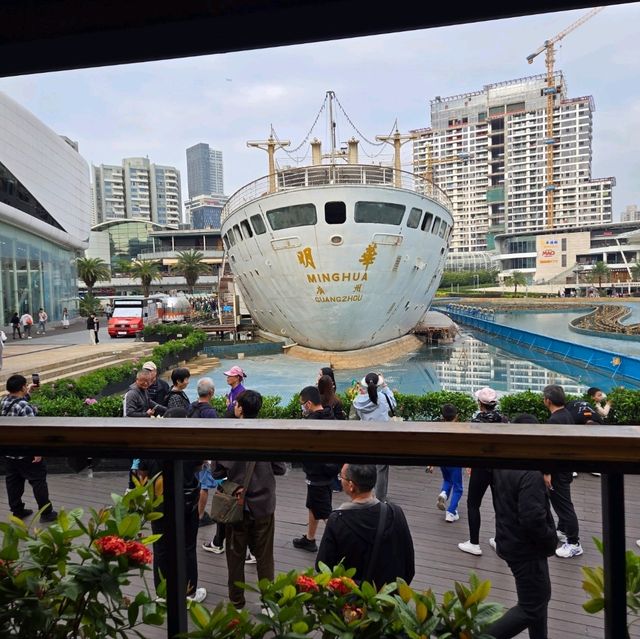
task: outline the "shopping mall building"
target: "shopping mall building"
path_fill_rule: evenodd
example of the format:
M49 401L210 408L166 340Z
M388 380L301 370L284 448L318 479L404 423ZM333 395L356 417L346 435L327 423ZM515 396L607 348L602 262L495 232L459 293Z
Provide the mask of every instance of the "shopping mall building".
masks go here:
M14 311L36 313L41 306L46 310L51 321L59 319L64 306L74 315L78 296L75 260L88 246L91 206L89 165L79 154L75 143L57 134L5 94L0 91L0 323L6 325Z

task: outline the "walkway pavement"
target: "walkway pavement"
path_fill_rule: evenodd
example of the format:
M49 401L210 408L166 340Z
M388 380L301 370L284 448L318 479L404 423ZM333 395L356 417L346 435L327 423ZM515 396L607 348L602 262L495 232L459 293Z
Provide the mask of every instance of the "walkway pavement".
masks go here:
M435 506L441 479L439 471L428 475L419 467L392 467L390 474L389 500L402 505L411 529L416 553L416 575L412 586L422 589L432 588L438 597L453 586L455 580L466 581L471 570L493 583L489 599L511 607L515 601L514 580L507 566L489 547L488 538L494 534L494 517L490 495L486 494L482 507L481 545L484 555L477 557L459 551L456 544L469 538L465 501L468 479L465 475L465 493L460 508L460 521L446 524L442 513ZM584 555L571 559L549 558L552 587L552 599L549 606L549 637L553 639L603 638L603 616L587 614L582 607L587 597L581 586L583 579L581 567L602 565L602 559L591 538L601 536L600 480L586 473L579 476L572 485L572 494L580 521ZM304 533L308 514L305 508L306 488L302 471L294 468L286 476L277 478L277 500L275 546L276 573L313 565L315 554L293 548L291 539ZM49 475L49 485L52 502L57 509L81 507L86 511L111 503L110 493L125 491L127 480L126 472L100 472L99 468L90 479L85 473ZM210 592L205 604L211 609L221 600L227 600L227 575L225 555L213 555L202 550L201 543L211 540L216 526L200 528L198 537L199 584ZM640 476L626 476L626 493L627 548L638 552L635 540L640 537ZM149 639L166 639L166 632L156 628L145 628L142 634ZM5 490L0 490L0 521L9 515ZM255 566L247 565L246 580L253 583L256 579ZM34 508L34 500L27 485L25 500L27 507ZM343 494L334 494L334 508L344 500ZM640 630L632 626L631 639L640 639ZM131 587L132 594L141 582L135 581ZM248 602L255 602L255 594L249 593ZM526 632L518 636L525 639Z
M156 343L137 342L132 338L110 339L105 326L99 329L99 344L90 344L88 333L83 321L73 324L67 330L58 325L49 325L45 335L36 334L35 326L32 330L32 339L13 339L10 327L3 329L7 335L3 356L3 366L0 372L0 392L4 391L4 383L11 374L19 373L28 377L35 372L41 372L41 382L51 381L57 377L79 374L110 364L116 364L120 358L127 359L145 356ZM74 371L73 365L84 363L84 367L79 364ZM47 379L46 371L51 372Z

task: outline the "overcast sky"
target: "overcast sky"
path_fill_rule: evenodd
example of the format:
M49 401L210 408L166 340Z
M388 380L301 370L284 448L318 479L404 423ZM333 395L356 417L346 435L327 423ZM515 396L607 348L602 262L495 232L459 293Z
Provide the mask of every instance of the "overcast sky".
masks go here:
M328 90L333 90L360 134L356 133L342 113L338 112L338 143L354 135L362 140L361 161L381 150L363 141L390 132L396 118L401 132L430 126L429 102L436 96L445 97L480 90L487 84L545 73L544 52L529 66L525 57L589 11L577 10L480 23L254 51L0 79L0 88L58 133L78 141L82 156L92 164L119 164L124 157L148 156L153 163L176 166L182 171L183 199L187 198L185 148L201 141L223 152L225 192L229 195L241 186L268 173L266 152L246 147L247 140L266 140L272 124L279 138L290 140L292 150L306 138ZM564 73L570 98L591 95L595 100L593 158L593 178L614 176L618 182L613 194L615 220L626 205L640 202L640 2L607 7L556 44L556 69ZM327 141L325 116L321 116L313 134ZM279 164L294 163L280 151ZM389 159L388 146L377 159ZM292 155L303 157L306 148Z

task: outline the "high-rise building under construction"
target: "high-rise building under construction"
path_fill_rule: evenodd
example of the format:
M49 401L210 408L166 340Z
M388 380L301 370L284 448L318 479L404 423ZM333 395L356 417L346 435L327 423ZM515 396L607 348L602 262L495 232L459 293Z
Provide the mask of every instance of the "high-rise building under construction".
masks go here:
M487 85L482 90L444 98L437 97L431 101L431 127L413 132L417 135L413 143L413 171L429 178L449 195L454 205L455 226L451 243L451 252L469 252L493 249L493 236L504 233L521 234L548 229L587 227L612 221L612 189L615 178L592 178L592 151L594 102L591 96L569 98L562 72L555 72L556 83L553 112L553 138L548 138L545 130L548 88L546 75L540 75ZM546 170L548 145L553 145L553 182L549 183ZM553 216L549 216L547 194L553 190Z

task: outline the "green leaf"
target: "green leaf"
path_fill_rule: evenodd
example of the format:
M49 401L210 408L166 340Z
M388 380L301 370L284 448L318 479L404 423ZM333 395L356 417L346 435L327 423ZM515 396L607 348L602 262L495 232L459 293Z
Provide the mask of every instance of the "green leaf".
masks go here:
M141 517L137 513L133 513L126 516L117 525L119 535L124 538L134 538L140 529L141 525Z
M191 602L189 606L189 613L192 620L198 628L203 628L207 626L211 618L209 611L203 606L199 603Z
M467 609L476 603L484 600L488 595L491 589L491 583L489 580L485 580L470 594L464 604L464 608Z
M146 537L138 539L139 542L145 545L149 545L154 543L159 540L162 536L162 534L153 534Z
M604 609L605 602L603 598L594 598L584 603L583 606L584 610L591 614L597 613Z

